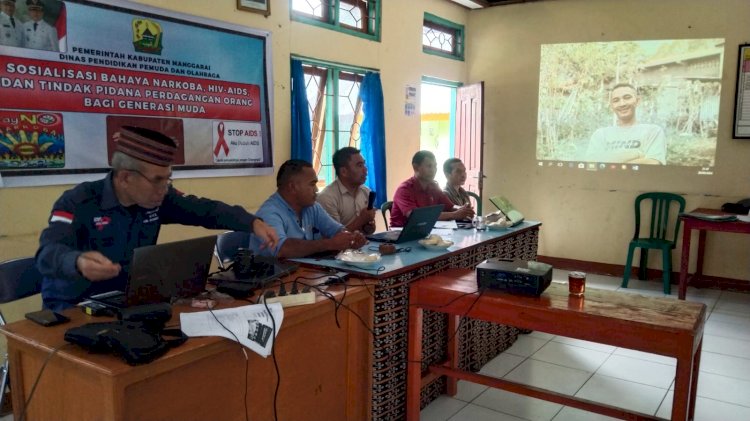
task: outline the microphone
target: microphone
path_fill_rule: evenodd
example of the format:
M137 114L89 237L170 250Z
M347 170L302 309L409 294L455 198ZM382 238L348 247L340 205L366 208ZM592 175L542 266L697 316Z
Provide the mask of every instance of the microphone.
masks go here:
M376 192L372 191L370 191L368 198L368 204L367 209L369 210L373 209L374 202L376 197Z

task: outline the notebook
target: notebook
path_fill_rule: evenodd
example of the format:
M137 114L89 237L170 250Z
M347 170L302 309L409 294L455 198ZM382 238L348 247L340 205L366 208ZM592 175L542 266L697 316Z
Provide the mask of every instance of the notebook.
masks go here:
M382 232L367 236L368 240L390 243L401 243L424 238L429 235L445 206L441 204L419 208L415 208L410 214L404 227L400 230L394 230Z
M520 223L524 220L523 214L514 208L510 201L504 197L500 196L495 196L490 198L490 202L506 216L507 220L511 222L511 226L514 226Z
M163 302L170 302L173 298L194 296L204 291L216 240L216 235L198 238L135 248L131 264L125 292L113 291L91 296L90 300L112 307L123 308L136 305Z

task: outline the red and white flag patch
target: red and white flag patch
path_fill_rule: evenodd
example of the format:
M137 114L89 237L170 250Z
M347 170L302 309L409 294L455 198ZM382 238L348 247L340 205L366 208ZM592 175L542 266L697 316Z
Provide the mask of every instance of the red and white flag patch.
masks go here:
M59 210L53 210L50 219L50 223L55 222L62 222L70 224L73 222L74 216L73 214L65 211Z

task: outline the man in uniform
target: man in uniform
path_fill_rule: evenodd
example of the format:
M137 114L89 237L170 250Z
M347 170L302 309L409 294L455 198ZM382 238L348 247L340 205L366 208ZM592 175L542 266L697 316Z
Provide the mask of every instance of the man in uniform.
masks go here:
M41 0L27 0L26 3L30 20L23 24L23 30L24 35L23 46L27 48L52 51L59 51L59 44L57 30L53 27L43 20L44 12L44 5Z
M42 284L43 307L55 310L63 310L94 294L115 290L124 290L134 249L156 243L161 224L173 223L239 231L252 231L259 240L260 247L276 248L278 237L274 230L262 221L239 206L231 206L221 202L184 194L172 187L171 178L176 144L171 138L153 130L125 125L115 136L115 151L112 157L112 171L102 180L83 183L64 193L53 205L48 227L41 233L40 246L36 254L37 266L44 277Z
M259 209L257 215L275 229L279 236L277 248L268 248L263 252L286 258L303 257L318 253L323 253L348 249L357 249L363 246L367 241L361 232L350 232L340 223L331 218L316 199L318 178L310 163L302 160L288 160L279 169L277 176L277 192L270 196ZM253 238L250 245L257 246L258 240Z
M21 47L23 36L22 23L14 17L15 12L16 0L0 0L0 45L16 47Z
M345 225L349 231L360 231L366 234L372 234L375 230L375 217L376 211L372 209L367 209L370 190L364 186L367 176L367 169L364 159L357 148L349 147L344 147L334 153L332 159L337 178L318 195L317 200L332 218Z

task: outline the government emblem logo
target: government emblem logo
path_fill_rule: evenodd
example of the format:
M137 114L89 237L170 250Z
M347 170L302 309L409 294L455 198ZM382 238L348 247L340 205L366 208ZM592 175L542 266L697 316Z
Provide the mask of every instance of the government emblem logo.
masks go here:
M152 20L139 18L132 21L133 39L133 43L134 49L138 52L160 55L163 47L162 44L162 39L163 33L160 25Z

